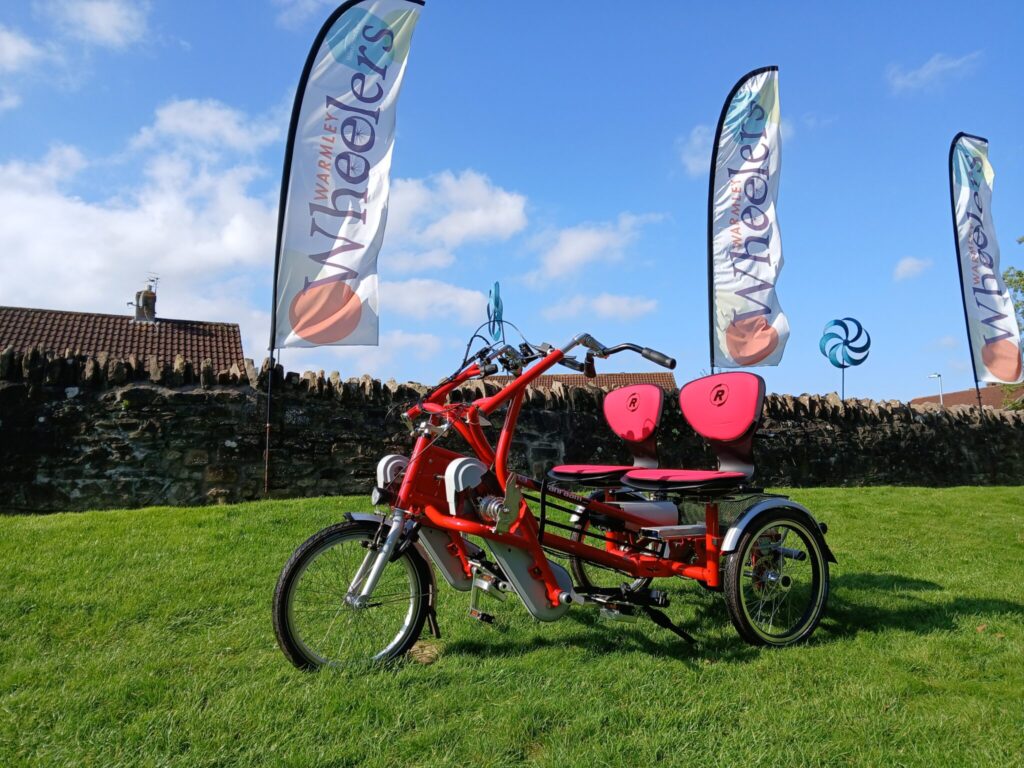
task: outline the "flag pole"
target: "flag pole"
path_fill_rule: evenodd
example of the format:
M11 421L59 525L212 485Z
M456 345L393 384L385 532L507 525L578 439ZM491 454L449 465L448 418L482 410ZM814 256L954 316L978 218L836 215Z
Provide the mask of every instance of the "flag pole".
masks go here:
M271 415L272 393L272 386L275 370L275 351L272 347L270 351L268 376L267 383L267 399L265 417L265 440L264 463L264 496L269 497L270 456L271 438Z
M316 54L334 22L344 13L357 4L359 0L347 0L330 15L319 31L305 61L293 102L285 144L282 170L276 238L272 294L270 333L268 349L270 354L267 387L267 399L265 423L264 496L269 495L270 453L271 444L272 384L276 368L275 355L277 347L276 332L279 276L292 162L292 149L295 142L305 90L316 59Z

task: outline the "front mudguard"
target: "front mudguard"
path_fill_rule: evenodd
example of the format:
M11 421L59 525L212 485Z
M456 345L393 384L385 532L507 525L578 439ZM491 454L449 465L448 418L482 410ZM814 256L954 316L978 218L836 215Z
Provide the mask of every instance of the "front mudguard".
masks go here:
M431 582L428 586L428 625L433 635L437 638L441 637L436 615L436 604L437 586L433 563L421 543L417 540L413 545L417 552L427 564ZM373 513L345 513L344 517L347 521L370 522L378 525L386 521L384 515Z
M736 550L743 535L749 527L756 525L757 519L766 514L782 510L794 513L798 516L803 517L829 562L837 564L837 560L826 541L820 525L807 508L787 498L781 497L763 499L749 508L735 520L725 535L720 551L723 556Z

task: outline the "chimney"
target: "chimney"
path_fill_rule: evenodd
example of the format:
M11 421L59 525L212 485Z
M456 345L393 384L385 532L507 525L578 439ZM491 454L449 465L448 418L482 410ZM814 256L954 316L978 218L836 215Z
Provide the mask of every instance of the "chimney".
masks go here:
M153 283L149 283L144 290L137 292L135 298L135 321L152 323L156 321L156 294Z

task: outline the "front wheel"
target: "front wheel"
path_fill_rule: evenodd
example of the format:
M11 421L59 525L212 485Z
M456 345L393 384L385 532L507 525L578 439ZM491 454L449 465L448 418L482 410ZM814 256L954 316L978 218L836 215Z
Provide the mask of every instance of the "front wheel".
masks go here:
M724 590L730 619L743 639L754 645L788 646L808 639L816 628L826 607L829 589L828 564L817 537L805 517L784 511L759 518L740 539L737 549L726 558Z
M366 575L389 528L372 522L354 521L333 525L318 532L297 548L284 567L277 583L273 600L273 623L278 642L286 657L297 667L310 670L325 666L342 667L386 662L404 654L417 640L427 617L431 585L429 567L415 549L410 547L386 565L378 583L367 601L358 600Z

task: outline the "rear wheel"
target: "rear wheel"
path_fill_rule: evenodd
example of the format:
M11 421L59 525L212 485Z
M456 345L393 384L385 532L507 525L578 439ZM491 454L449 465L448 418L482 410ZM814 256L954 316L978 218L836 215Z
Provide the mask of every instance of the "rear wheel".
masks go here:
M369 565L388 530L375 523L358 521L335 524L313 535L296 550L282 570L273 598L273 623L278 642L286 657L298 668L313 669L323 666L358 666L385 662L403 655L418 639L427 616L431 585L429 567L415 549L409 548L386 566L376 587L365 605L359 605L357 599L368 568L362 567L365 559Z
M726 558L724 591L731 620L742 638L753 645L787 646L806 640L815 630L826 607L829 589L828 564L818 540L806 517L783 511L760 518L741 538L737 549Z

